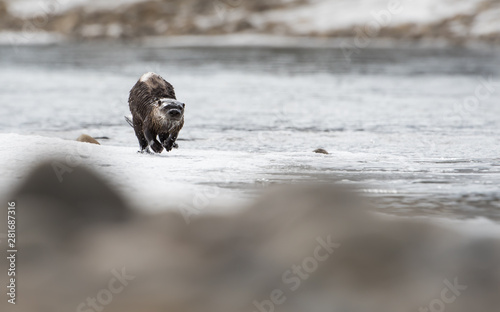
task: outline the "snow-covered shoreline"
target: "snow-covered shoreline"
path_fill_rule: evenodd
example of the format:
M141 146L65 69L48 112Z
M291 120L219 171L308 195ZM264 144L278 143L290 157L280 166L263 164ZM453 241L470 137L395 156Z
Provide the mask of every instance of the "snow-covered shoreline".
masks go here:
M127 147L96 145L57 138L12 134L0 134L2 145L0 149L1 169L0 188L2 195L9 194L40 162L49 161L53 164L54 173L63 184L65 175L70 175L72 170L79 166L87 166L105 178L124 196L135 206L151 211L176 208L182 206L196 211L213 206L222 206L226 203L238 200L239 193L215 186L213 184L252 178L259 164L254 157L245 153L216 152L179 149L167 154L155 155L139 154L136 147ZM239 165L231 167L231 163Z
M7 23L6 29L11 31L28 30L32 32L41 30L58 33L71 38L85 39L106 38L142 38L150 36L164 37L194 35L252 34L286 36L306 36L318 38L337 38L352 37L357 39L362 46L367 39L428 40L445 40L454 43L466 43L471 40L478 40L498 44L500 36L500 21L497 17L500 12L500 3L493 0L456 0L422 1L400 0L396 1L380 0L363 1L359 0L309 0L275 1L271 3L252 4L238 2L230 4L222 0L215 0L209 4L185 3L181 1L169 3L147 0L127 0L108 2L89 0L66 0L50 6L43 2L31 0L13 0L7 4L7 15L12 21ZM145 12L143 16L137 16L136 12Z
M70 175L73 170L79 166L87 166L103 177L134 207L140 208L143 213L155 213L167 210L178 210L186 216L207 213L231 213L245 207L251 198L240 190L217 186L230 183L251 184L266 183L262 176L262 169L268 160L263 155L240 152L225 152L178 149L168 154L154 155L144 155L137 153L135 147L128 147L97 145L50 137L30 135L11 134L0 134L2 145L0 149L1 168L0 183L0 197L6 197L19 185L36 166L45 161L51 161L55 174L62 184L66 175ZM407 218L427 220L461 232L471 237L494 237L500 233L500 223L481 217L463 220L435 216L419 217L415 216L397 217L388 215L389 218Z

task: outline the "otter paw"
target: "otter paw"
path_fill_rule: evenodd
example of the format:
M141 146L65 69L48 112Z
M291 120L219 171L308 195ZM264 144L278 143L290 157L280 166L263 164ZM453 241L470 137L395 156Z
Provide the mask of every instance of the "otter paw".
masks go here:
M161 153L163 150L163 146L159 143L156 142L149 147L156 153Z
M175 145L177 144L173 143L165 143L164 146L166 151L169 152L174 148L176 148Z
M176 143L174 143L172 147L176 149L180 148L178 147L180 146Z
M138 151L137 153L144 154L154 154L154 153L149 146L145 148Z

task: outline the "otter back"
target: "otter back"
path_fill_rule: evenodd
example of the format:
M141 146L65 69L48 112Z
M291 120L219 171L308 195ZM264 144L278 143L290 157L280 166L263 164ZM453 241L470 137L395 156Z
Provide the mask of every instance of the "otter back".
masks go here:
M153 73L145 73L134 86L130 92L129 101L129 106L133 115L138 115L144 120L151 112L150 104L155 102L162 98L167 98L176 99L174 88L170 83L157 74Z

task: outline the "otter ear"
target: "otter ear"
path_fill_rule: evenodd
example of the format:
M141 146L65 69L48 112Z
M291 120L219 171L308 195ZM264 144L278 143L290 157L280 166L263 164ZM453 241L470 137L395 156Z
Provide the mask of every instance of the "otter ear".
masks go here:
M162 101L160 100L158 100L157 103L158 106L161 106L162 105Z

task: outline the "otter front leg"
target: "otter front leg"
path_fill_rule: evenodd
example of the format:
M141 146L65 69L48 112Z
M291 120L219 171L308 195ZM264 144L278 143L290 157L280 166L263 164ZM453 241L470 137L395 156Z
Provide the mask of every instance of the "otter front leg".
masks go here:
M151 131L152 130L147 129L143 131L146 139L149 144L149 147L156 153L160 153L163 151L163 147L161 143L157 141L156 136L156 134Z
M178 148L178 145L174 142L176 141L178 136L178 131L177 133L169 134L162 134L158 137L160 137L160 140L167 151L168 152L169 152L173 149L171 148Z

